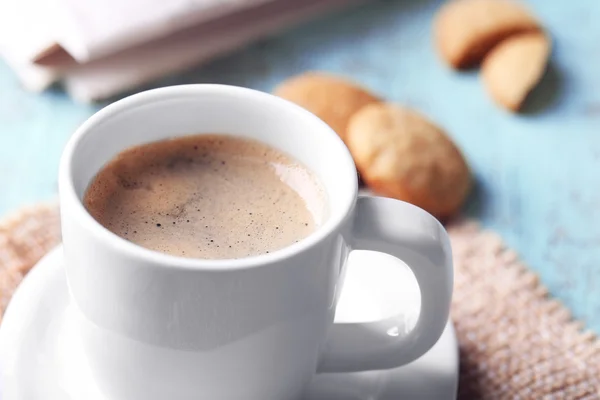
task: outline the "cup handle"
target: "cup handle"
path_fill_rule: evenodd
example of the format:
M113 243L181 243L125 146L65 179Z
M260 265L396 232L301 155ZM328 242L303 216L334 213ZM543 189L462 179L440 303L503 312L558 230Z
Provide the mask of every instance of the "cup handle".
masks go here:
M318 372L350 372L394 368L407 364L423 355L435 344L441 335L448 320L453 284L453 273L451 248L448 236L442 225L432 216L420 208L404 202L388 198L359 196L352 229L345 239L352 250L371 250L390 254L405 262L415 275L421 294L421 311L415 327L409 332L399 324L402 318L396 317L374 322L360 323L335 323L329 332L319 364Z

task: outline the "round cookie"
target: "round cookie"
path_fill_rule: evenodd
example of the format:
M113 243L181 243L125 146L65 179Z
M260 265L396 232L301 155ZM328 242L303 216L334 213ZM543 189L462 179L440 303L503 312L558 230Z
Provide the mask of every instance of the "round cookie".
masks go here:
M456 0L447 2L438 12L434 24L434 39L437 49L441 56L451 67L459 69L472 67L479 64L487 52L504 39L514 34L541 29L537 21L524 6L512 0Z
M365 182L377 193L409 202L422 208L439 218L448 217L456 213L464 201L471 187L471 175L467 163L459 150L441 129L416 112L393 104L383 103L366 106L353 116L349 122L347 142L356 164Z
M366 105L371 103L380 102L379 98L368 91L353 83L344 79L330 74L319 72L309 72L290 78L282 83L274 90L274 94L297 104L315 114L325 122L345 141L347 124L350 117L357 111Z
M495 102L511 111L515 112L520 110L530 92L535 88L542 78L546 69L551 49L550 39L542 32L532 32L513 36L498 44L485 58L482 65L482 79L488 91Z

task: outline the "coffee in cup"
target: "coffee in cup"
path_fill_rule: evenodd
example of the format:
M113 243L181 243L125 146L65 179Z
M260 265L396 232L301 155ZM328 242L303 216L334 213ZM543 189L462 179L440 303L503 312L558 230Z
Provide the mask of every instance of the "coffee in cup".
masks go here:
M84 199L84 204L92 216L106 228L124 239L150 249L178 256L207 259L240 258L269 253L299 241L314 231L322 222L324 215L324 192L315 175L298 161L274 148L255 140L226 135L191 135L139 145L122 151L102 168L88 187Z

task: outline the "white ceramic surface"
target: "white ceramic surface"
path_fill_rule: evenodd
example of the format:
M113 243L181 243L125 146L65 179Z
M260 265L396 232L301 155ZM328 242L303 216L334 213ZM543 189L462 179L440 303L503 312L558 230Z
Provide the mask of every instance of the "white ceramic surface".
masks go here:
M62 249L58 248L43 259L28 275L15 293L0 327L0 397L4 400L109 400L99 392L82 349L81 339L77 334L74 306L70 305L63 264ZM327 374L314 376L305 400L452 400L456 398L458 371L458 357L457 344L452 326L449 322L442 336L433 348L419 359L403 367L385 371ZM419 308L420 295L412 273L396 259L385 254L357 251L350 257L344 293L340 298L335 320L339 322L368 322L395 315L403 315L407 325L412 326L416 320Z
M398 367L414 360L430 349L441 336L448 318L452 289L452 261L449 239L442 225L424 210L397 200L357 195L357 175L351 155L337 134L313 114L280 98L254 90L222 85L184 85L141 92L103 108L78 129L65 147L59 172L59 189L66 275L75 314L76 328L96 381L112 400L195 400L200 390L205 398L224 400L273 400L298 398L317 369L322 372L350 372ZM314 233L294 244L268 254L233 260L205 260L184 258L144 249L108 231L88 214L81 201L86 187L104 163L129 146L196 133L225 133L259 140L299 159L319 177L326 192L328 217ZM422 295L420 315L413 329L409 329L404 319L396 315L365 323L333 323L337 301L342 292L347 256L354 249L383 251L405 261L414 273Z

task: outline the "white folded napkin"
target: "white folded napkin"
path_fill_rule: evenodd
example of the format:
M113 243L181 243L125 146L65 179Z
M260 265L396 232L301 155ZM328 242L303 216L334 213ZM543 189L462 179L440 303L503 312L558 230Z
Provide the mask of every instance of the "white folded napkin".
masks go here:
M0 0L0 54L15 71L28 89L36 91L43 90L57 80L63 80L67 90L74 98L86 102L104 99L164 75L185 69L316 15L325 13L359 1L352 0L104 0Z

